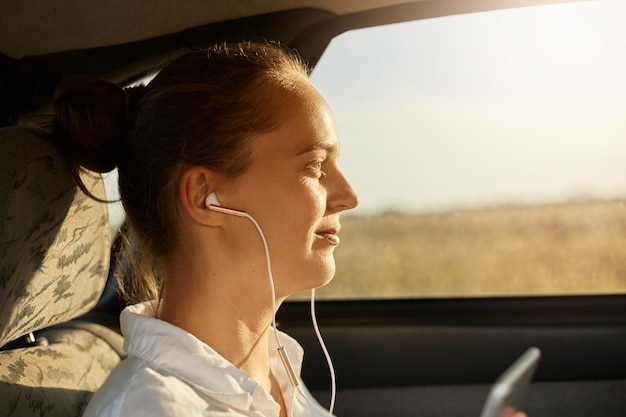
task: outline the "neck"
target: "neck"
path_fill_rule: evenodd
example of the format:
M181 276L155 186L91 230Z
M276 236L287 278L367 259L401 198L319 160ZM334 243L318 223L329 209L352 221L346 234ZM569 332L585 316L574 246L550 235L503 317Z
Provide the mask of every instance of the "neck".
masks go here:
M273 315L272 298L264 248L253 229L254 241L242 249L241 239L232 237L220 228L199 228L190 223L181 229L189 231L185 239L181 239L181 247L166 260L166 278L163 290L163 301L158 317L190 332L269 391L271 387L268 346ZM282 300L276 300L276 309Z
M271 386L268 345L273 331L270 326L273 318L269 289L265 279L256 291L244 290L231 283L249 281L244 279L233 279L225 276L218 279L214 277L200 277L194 280L194 285L165 285L159 317L189 332L211 347L224 358L269 390ZM168 274L167 283L189 283L190 275L183 277L176 274Z

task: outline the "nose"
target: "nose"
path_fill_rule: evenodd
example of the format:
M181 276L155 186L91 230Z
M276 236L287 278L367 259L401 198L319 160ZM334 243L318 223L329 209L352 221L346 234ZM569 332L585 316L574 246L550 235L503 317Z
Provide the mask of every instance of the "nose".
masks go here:
M337 169L334 181L332 181L331 189L328 190L328 200L327 207L329 212L335 213L356 208L358 206L359 202L358 196L342 172L338 169Z

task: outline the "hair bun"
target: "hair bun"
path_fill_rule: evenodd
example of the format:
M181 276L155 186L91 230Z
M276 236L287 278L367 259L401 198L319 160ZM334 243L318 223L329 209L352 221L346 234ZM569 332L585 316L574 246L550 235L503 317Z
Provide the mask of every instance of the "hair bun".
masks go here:
M130 105L124 90L117 85L107 80L95 77L73 76L63 80L57 85L53 98L53 104L56 118L55 123L57 145L61 151L71 162L93 171L100 172L108 172L116 167L122 144L126 134L127 121Z

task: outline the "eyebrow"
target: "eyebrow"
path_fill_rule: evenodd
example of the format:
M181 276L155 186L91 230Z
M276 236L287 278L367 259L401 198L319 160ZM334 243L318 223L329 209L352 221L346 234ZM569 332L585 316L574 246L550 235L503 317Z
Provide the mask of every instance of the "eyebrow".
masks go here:
M329 153L333 153L338 151L335 144L327 142L319 141L314 143L299 151L296 155L302 155L314 151L323 150Z

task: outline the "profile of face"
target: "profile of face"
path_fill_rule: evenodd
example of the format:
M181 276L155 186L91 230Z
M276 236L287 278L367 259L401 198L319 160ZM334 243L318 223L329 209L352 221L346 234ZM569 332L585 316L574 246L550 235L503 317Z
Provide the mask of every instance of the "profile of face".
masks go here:
M357 206L358 198L338 166L339 141L333 116L327 103L306 79L297 80L295 88L281 91L278 109L281 113L277 127L269 132L260 134L251 139L251 161L245 171L219 190L221 205L248 212L259 224L268 241L277 298L324 285L331 280L335 273L334 250L339 243L340 213ZM222 223L234 251L239 251L242 259L250 263L249 268L257 270L265 263L260 237L250 222L231 216Z

